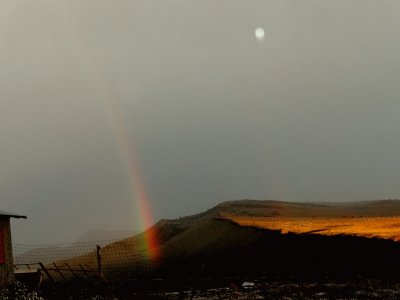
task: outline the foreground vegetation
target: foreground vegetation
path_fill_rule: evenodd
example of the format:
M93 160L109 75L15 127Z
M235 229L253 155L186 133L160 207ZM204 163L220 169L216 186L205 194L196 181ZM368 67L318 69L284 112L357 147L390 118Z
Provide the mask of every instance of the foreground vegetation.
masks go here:
M25 285L20 282L17 281L11 285L6 288L0 289L0 299L3 300L44 300L43 298L39 296L37 291L29 291L25 286Z
M362 278L354 280L330 280L326 279L318 281L270 278L253 279L248 281L238 280L232 280L224 286L211 288L206 285L201 287L201 282L196 282L197 287L182 284L180 288L173 290L159 291L141 290L132 283L109 285L97 283L72 282L49 286L37 292L28 291L20 282L6 289L0 290L0 299L30 300L71 299L109 300L136 299L160 299L169 300L192 299L196 300L209 299L287 299L344 299L400 299L400 283Z

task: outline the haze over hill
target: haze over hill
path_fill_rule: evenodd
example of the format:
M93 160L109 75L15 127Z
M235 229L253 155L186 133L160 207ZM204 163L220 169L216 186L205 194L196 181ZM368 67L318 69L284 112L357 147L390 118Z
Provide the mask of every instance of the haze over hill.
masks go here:
M134 235L136 233L132 230L112 230L96 229L98 230L93 230L86 232L79 236L76 240L76 242L80 243L81 242L91 242L111 240L126 238Z

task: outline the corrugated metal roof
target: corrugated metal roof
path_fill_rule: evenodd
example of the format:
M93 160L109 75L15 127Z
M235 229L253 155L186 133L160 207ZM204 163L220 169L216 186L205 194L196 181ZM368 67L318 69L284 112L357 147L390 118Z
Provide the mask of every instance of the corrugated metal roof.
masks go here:
M21 215L16 215L18 214L2 211L0 211L0 217L3 216L15 218L21 218L25 219L28 217Z

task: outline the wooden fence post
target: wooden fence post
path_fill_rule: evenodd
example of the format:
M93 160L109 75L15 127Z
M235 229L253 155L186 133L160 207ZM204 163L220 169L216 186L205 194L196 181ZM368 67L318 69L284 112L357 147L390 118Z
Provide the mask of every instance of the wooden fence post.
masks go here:
M96 247L97 257L97 261L98 273L101 279L104 280L104 276L102 266L101 248L101 247L102 246L97 245Z

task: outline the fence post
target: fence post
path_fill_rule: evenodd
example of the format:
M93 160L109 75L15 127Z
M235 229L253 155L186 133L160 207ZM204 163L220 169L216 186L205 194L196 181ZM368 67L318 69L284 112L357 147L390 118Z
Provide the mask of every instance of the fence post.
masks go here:
M96 248L97 252L96 250L97 256L97 261L98 273L102 281L103 279L104 281L104 276L102 266L101 248L101 246L97 245Z

